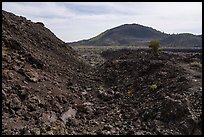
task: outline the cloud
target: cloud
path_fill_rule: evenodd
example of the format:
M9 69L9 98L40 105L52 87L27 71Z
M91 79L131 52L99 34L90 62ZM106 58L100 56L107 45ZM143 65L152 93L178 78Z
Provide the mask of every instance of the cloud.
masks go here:
M56 3L52 2L43 2L39 3L35 2L2 2L2 8L7 11L11 12L18 15L24 16L28 19L35 21L40 21L44 23L46 27L50 29L61 39L67 42L75 41L90 38L97 35L106 30L123 24L137 23L143 25L148 26L167 33L180 33L187 32L197 34L202 34L202 2L175 2L177 3L169 2L104 2L60 2Z

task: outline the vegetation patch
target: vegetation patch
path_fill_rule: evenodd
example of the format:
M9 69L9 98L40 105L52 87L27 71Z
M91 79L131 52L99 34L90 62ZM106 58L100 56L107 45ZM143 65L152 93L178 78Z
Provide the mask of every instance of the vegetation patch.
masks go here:
M152 40L151 42L150 40L149 47L150 48L151 48L154 54L157 55L158 55L159 51L160 51L159 46L160 48L160 41L156 40Z
M201 68L202 66L202 64L198 61L194 61L189 64L192 66Z
M153 83L155 84L150 85L150 90L155 91L157 88L157 84Z
M130 95L134 93L136 91L133 89L128 89L128 94Z
M96 41L100 40L104 35L105 37L106 32L104 32L98 35L99 36L94 37L91 39L89 40L92 41Z

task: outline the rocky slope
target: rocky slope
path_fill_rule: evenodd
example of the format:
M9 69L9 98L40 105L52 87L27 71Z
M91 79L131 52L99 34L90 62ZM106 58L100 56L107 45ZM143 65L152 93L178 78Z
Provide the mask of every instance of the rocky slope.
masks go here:
M96 53L92 47L91 52L87 49L77 52L60 40L48 29L40 22L34 23L24 17L20 17L2 10L2 134L7 135L47 135L106 134L122 134L149 135L168 134L173 135L180 134L184 135L197 134L201 134L202 121L201 117L202 99L201 75L202 67L201 65L202 61L200 53L173 55L175 54L162 52L156 57L150 51L134 50L117 50L109 49L103 50L97 49Z
M107 106L100 116L104 118L105 123L109 123L109 129L104 131L103 129L100 133L105 134L123 134L146 135L184 135L201 134L202 125L202 121L201 117L202 113L201 109L202 107L202 69L201 64L193 65L193 62L202 62L202 53L182 53L179 51L174 53L170 52L161 52L158 57L154 56L150 51L124 49L112 50L113 49L105 50L105 47L103 53L100 53L104 63L95 63L96 69L97 67L96 74L103 79L103 84L99 86L99 96L104 102L105 106ZM83 59L86 60L92 64L98 60L98 56L97 55L94 61L93 57L96 52L93 51L99 48L95 48L80 47L78 51L83 54Z
M70 45L79 45L100 46L122 46L127 45L125 46L132 45L139 46L143 46L147 45L149 41L154 40L156 39L161 41L161 46L176 47L202 47L202 37L196 36L198 35L188 34L172 34L172 35L164 33L149 27L137 24L125 24L108 30L102 33L95 37L89 39L76 42L68 43Z
M89 73L91 68L86 66L84 63L79 61L77 53L70 47L64 45L64 42L59 39L48 29L41 23L34 23L23 17L16 16L13 14L2 10L2 95L3 99L2 104L2 112L3 134L27 134L37 134L39 127L43 130L45 130L47 123L54 122L56 124L60 122L66 123L66 120L59 121L65 112L78 103L81 103L81 92L80 88L86 89L94 84L90 78ZM61 129L58 126L56 130ZM87 98L90 93L87 93ZM46 131L39 131L42 133Z

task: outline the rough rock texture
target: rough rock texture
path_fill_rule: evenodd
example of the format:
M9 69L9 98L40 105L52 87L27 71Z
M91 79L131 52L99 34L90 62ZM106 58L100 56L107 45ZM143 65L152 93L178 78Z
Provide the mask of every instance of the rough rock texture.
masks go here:
M99 135L103 134L108 135L120 134L151 135L163 135L168 134L173 135L180 134L184 135L197 134L201 134L202 121L201 117L202 99L202 89L201 82L202 66L198 65L191 65L192 61L202 62L200 53L181 53L177 54L161 52L156 58L150 51L132 50L104 50L100 53L98 49L89 49L73 50L70 46L65 46L64 42L60 40L40 22L34 23L23 17L16 16L13 14L2 10L2 134L21 135L58 135L95 134ZM153 83L157 85L156 88L152 88Z
M116 106L125 106L124 108L122 107L120 111L123 111L123 115L126 121L130 122L128 126L133 126L133 129L139 129L142 127L136 127L132 122L139 119L144 127L148 132L156 134L200 134L201 131L197 132L198 127L196 127L199 122L201 115L202 98L201 85L201 78L199 85L191 85L192 77L188 76L188 72L185 71L183 67L179 67L179 64L182 64L183 58L179 56L175 56L166 54L162 54L158 57L151 56L151 53L145 52L123 51L115 52L117 53L111 52L111 54L104 53L108 58L112 58L114 56L118 56L113 59L108 60L101 68L102 73L101 73L104 80L105 86L112 87L115 91L119 91L122 97L115 99L119 101L110 101ZM157 85L157 90L152 90L149 86L153 84ZM118 87L115 90L114 87ZM201 127L198 128L201 130ZM184 67L188 67L187 65ZM200 72L201 77L201 69ZM192 87L193 91L191 89Z
M95 73L102 79L103 83L98 88L98 96L104 103L106 109L99 112L99 116L104 118L105 123L110 123L115 132L116 127L121 131L112 133L112 132L102 130L99 134L129 134L144 135L149 134L174 135L179 134L184 135L197 134L201 134L202 118L201 120L202 110L202 66L198 65L192 65L192 62L198 62L202 63L202 53L195 53L191 52L187 53L177 52L174 53L170 52L163 52L159 53L159 56L155 56L149 51L123 49L113 50L111 46L109 51L105 46L101 55L104 63L96 63L95 66L96 70ZM93 60L95 59L90 60L89 57L93 57L95 53L94 50L98 51L99 48L94 49L93 47L75 47L75 49L81 53L83 58L93 66ZM155 90L150 87L154 84L158 85ZM98 60L98 56L96 56L96 60Z
M41 23L34 23L23 17L16 16L13 14L2 10L2 99L3 97L2 106L2 117L3 127L2 125L3 134L49 134L45 128L43 123L57 124L56 122L61 120L60 117L64 112L68 111L70 106L76 109L77 105L83 103L81 91L82 92L86 91L84 89L94 86L94 84L90 78L95 76L90 76L92 72L92 68L78 60L78 54L70 47L64 45L64 42L59 39L48 29ZM90 91L87 91L86 95L85 102L89 101ZM31 129L36 129L35 131L31 131ZM46 114L48 118L45 118ZM60 128L59 126L54 128Z

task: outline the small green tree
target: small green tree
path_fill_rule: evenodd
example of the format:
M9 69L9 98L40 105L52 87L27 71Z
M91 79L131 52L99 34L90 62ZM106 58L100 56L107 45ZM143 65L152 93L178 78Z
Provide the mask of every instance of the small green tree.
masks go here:
M160 41L156 40L152 40L151 42L150 40L149 47L150 48L151 48L154 54L157 55L158 55L160 48L159 50L160 45Z

